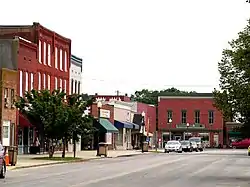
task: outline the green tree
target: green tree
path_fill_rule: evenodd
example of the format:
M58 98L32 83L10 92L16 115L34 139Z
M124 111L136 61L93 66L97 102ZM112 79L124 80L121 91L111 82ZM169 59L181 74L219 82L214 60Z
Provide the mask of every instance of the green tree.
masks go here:
M230 42L229 43L230 47L228 49L224 49L222 53L222 59L218 64L218 68L220 75L220 90L214 90L215 106L221 110L226 120L231 120L235 117L237 117L239 121L243 123L242 132L245 137L250 137L250 20L248 20L247 26L240 32L238 33L238 37Z
M175 88L167 88L169 89L159 90L161 91L156 90L152 90L144 89L140 91L136 91L135 94L132 95L131 98L133 101L137 101L143 103L149 104L153 104L153 105L157 106L158 102L158 96L165 96L171 94L188 94L197 93L193 91L192 92L182 91L179 90Z
M63 132L61 124L62 121L66 120L68 116L64 99L66 94L57 90L53 91L52 93L48 90L36 91L38 90L34 90L25 93L23 97L20 97L18 101L15 104L16 106L23 115L27 117L27 118L36 128L42 136L44 141L44 138L48 140L49 146L49 157L53 157L54 151L54 146L58 140L62 138Z

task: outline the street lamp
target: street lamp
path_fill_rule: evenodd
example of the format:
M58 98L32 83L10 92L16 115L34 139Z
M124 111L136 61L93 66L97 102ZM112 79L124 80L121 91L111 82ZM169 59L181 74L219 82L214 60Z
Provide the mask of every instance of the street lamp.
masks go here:
M100 123L100 119L101 115L100 114L100 110L102 107L102 102L101 101L97 101L98 115L98 123ZM101 156L99 154L99 136L100 136L98 132L97 140L98 138L97 144L98 142L97 149L97 156Z
M171 127L172 120L171 117L168 121L169 125L169 137L170 139L168 140L172 140Z
M141 115L142 115L142 119L141 124L142 130L141 143L142 152L144 152L143 147L144 136L145 126L145 112L143 111Z
M188 135L188 129L190 125L189 123L186 124L187 130L187 137ZM184 138L184 140L185 140L185 139Z

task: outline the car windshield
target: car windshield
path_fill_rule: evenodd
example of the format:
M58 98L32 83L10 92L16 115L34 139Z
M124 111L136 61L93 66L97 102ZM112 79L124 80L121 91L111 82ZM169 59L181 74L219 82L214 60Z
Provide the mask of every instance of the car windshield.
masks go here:
M181 141L180 143L183 145L187 145L191 142L187 141Z
M174 141L173 141L169 141L168 140L167 145L177 145L179 143Z
M201 139L199 138L191 138L188 140L196 142L201 142Z

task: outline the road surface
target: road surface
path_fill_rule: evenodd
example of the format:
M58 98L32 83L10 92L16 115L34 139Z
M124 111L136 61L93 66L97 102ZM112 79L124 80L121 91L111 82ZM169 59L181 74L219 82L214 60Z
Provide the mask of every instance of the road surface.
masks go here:
M239 150L213 151L208 150L201 153L191 153L149 154L141 156L95 160L84 163L79 163L58 165L36 168L23 169L8 171L6 180L0 180L0 187L57 187L250 187L250 157L246 156L246 151Z

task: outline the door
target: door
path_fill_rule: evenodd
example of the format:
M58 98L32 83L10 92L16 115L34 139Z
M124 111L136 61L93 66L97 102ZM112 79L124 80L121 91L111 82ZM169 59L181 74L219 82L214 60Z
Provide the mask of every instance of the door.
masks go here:
M3 146L10 146L10 121L4 120L3 123Z

